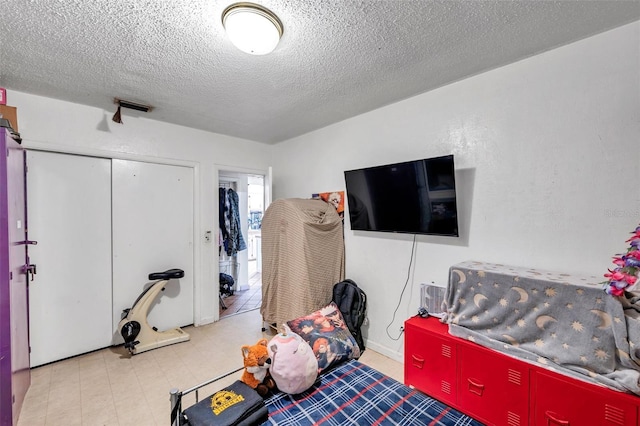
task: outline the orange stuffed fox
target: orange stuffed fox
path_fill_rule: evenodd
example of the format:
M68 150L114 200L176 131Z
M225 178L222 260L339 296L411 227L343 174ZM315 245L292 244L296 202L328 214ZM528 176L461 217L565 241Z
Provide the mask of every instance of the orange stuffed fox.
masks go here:
M267 344L267 340L263 338L253 346L245 345L241 348L244 361L244 370L241 381L257 391L263 397L267 395L271 389L276 387L275 382L269 373L268 369L271 364L271 360L268 353Z

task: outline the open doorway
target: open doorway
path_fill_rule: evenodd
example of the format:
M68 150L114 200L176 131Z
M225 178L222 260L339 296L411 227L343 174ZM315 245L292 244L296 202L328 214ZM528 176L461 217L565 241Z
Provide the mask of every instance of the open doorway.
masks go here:
M240 233L243 243L243 248L235 253L229 251L223 241L220 248L218 261L220 273L220 319L259 308L262 300L261 261L261 224L265 201L265 177L260 175L226 172L220 172L219 181L219 196L222 203L229 203L228 199L223 198L230 194L238 199L238 213L240 224ZM221 204L221 215L224 208ZM221 229L221 235L225 234ZM220 226L223 226L222 220Z

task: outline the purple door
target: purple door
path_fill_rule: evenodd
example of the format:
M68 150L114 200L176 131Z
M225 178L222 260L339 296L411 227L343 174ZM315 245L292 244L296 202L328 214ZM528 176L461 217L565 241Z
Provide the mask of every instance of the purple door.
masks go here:
M4 128L0 128L0 285L0 424L5 425L16 424L25 395L30 384L28 320L28 277L26 273L28 269L25 191L25 153L22 147L11 138Z

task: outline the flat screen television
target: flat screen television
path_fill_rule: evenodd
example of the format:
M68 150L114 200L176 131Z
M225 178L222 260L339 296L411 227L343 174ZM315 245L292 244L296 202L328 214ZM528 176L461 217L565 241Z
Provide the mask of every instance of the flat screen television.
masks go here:
M445 156L345 171L346 190L350 221L352 230L452 236L458 237L458 229L454 163L453 155Z

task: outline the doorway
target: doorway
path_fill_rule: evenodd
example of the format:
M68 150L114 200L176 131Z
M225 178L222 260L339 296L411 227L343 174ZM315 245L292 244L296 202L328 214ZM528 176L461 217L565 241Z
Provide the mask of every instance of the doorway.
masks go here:
M219 319L260 308L262 300L261 261L261 222L265 207L265 179L264 175L226 172L219 172L219 189L220 213L221 217L228 214L228 210L223 210L222 203L232 204L227 197L231 194L238 199L238 213L240 224L240 234L245 247L235 253L226 246L224 238L220 246L218 259L220 276ZM224 237L225 233L222 228L224 224L220 221L220 234Z

